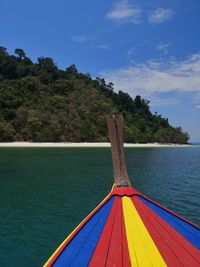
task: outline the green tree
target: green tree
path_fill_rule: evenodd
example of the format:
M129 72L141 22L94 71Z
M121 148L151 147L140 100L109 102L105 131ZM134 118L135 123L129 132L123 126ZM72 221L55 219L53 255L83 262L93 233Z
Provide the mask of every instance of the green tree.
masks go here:
M55 73L57 69L57 68L53 60L54 59L52 59L48 57L39 57L38 60L39 65L40 69L47 70L45 71Z
M7 48L6 48L2 46L0 46L0 57L4 56L8 56Z
M15 140L15 131L12 125L9 123L5 121L0 121L0 142L11 142Z
M5 47L0 47L0 141L12 141L16 140L25 141L51 141L55 142L64 141L89 141L108 141L107 129L105 117L109 114L114 114L122 112L124 116L125 124L124 136L126 142L162 142L184 143L188 142L189 136L179 127L175 128L170 125L167 119L158 114L151 114L149 107L149 101L144 99L138 95L133 99L129 94L122 91L116 92L112 83L108 83L102 78L93 79L90 75L81 73L77 69L75 65L71 65L65 70L58 69L53 60L48 57L42 57L38 58L38 63L34 63L27 57L22 49L15 49L16 56L9 54Z
M23 57L24 58L25 57L25 53L23 49L17 48L15 50L15 55L16 53L19 57L20 62L21 61Z
M77 75L78 73L77 69L75 64L70 65L67 69L66 67L66 73L69 74L73 74Z
M27 91L29 91L33 93L39 93L40 89L40 82L38 78L36 77L31 76L27 76L21 80L22 85L24 90Z
M124 93L124 92L120 90L118 94L119 96L119 103L122 109L123 111L123 109L127 111L134 111L134 103L132 98L126 93Z

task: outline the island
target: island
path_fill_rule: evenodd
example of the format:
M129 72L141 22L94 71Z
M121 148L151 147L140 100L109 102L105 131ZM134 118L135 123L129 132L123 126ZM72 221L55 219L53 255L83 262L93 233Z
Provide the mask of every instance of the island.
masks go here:
M122 91L116 92L112 82L106 83L104 79L99 77L93 78L87 73L85 74L78 71L75 65L71 65L64 70L57 67L52 58L46 57L39 57L35 63L27 57L23 49L19 48L15 49L15 55L9 54L6 48L1 46L0 49L0 142L108 142L107 128L105 119L108 114L117 114L122 113L125 121L124 140L127 143L160 143L187 144L189 139L188 133L184 132L181 127L173 127L169 124L168 119L163 117L157 113L153 114L150 110L150 102L139 95L132 97L128 94Z

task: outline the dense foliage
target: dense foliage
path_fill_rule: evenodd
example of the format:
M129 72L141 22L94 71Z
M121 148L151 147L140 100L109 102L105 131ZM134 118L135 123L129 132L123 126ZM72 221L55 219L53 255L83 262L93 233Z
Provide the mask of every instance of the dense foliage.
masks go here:
M98 78L92 79L89 74L83 74L78 72L75 65L72 65L65 70L59 70L51 58L40 57L35 64L27 57L22 49L15 49L16 56L9 55L6 48L0 46L0 141L22 141L55 142L63 141L70 142L77 142L108 141L106 121L105 118L107 114L123 112L125 121L125 141L133 143L137 142L144 143L149 142L172 143L186 143L188 140L188 133L183 133L181 127L175 128L170 126L167 119L163 118L159 115L150 113L149 102L136 95L134 100L126 93L119 91L118 93L114 92L112 83L107 84L103 79Z

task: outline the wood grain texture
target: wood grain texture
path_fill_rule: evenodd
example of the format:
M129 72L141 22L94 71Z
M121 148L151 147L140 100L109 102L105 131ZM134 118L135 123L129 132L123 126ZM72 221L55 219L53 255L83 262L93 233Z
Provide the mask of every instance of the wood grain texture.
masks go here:
M118 187L122 187L131 186L131 185L127 172L124 149L123 142L123 118L122 114L118 115L112 115L107 117L107 123L109 132L109 136L111 144L112 153L113 165L114 173L115 185Z

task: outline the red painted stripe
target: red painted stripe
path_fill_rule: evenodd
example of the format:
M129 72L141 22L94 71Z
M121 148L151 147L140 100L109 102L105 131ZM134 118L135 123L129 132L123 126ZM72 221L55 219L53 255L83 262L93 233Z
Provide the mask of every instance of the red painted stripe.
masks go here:
M113 266L120 267L124 266L131 267L129 254L128 249L124 224L122 205L122 201L121 197L116 196L115 201L112 208L105 226L99 241L89 265L89 267L100 267L104 266L109 267Z
M122 203L122 198L120 198L118 204L115 217L114 225L111 238L108 254L107 258L106 267L110 267L117 266L119 267L124 266L131 266L127 242L126 237L124 221Z
M107 221L100 238L96 248L90 261L89 267L98 267L105 266L107 258L107 255L109 247L111 236L114 224L115 217L116 211L117 206L119 199L118 197L115 197L115 199L109 215Z
M181 235L172 227L147 206L137 197L132 197L132 200L138 212L148 231L155 243L158 249L164 260L169 267L182 266L189 266L193 267L200 266L200 261L199 250L196 248Z
M57 258L64 249L73 238L79 231L88 221L105 203L109 200L112 195L111 196L111 192L110 194L108 194L106 198L89 214L78 226L72 233L72 234L67 237L63 242L61 246L56 251L53 255L45 265L45 267L51 267Z
M136 188L130 187L114 187L111 193L112 195L127 196L139 195L151 202L159 207L160 207L165 210L177 217L192 225L198 229L200 229L200 226L197 225L193 223L185 218L174 212L161 205L145 196L140 192L135 189Z
M112 191L112 195L125 196L140 195L142 196L142 194L133 188L131 187L114 187Z
M115 218L112 231L111 236L109 247L107 255L106 263L106 267L117 266L122 266L122 255L121 230L121 217L122 211L120 205L121 201L121 197L118 201L117 208L115 214Z
M141 194L142 197L147 200L159 207L163 209L173 215L190 224L194 226L195 228L200 229L200 226L199 226L192 222L180 215L172 211L160 204L156 202Z

